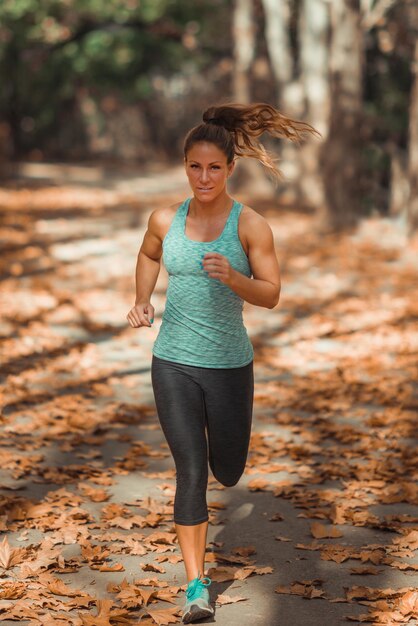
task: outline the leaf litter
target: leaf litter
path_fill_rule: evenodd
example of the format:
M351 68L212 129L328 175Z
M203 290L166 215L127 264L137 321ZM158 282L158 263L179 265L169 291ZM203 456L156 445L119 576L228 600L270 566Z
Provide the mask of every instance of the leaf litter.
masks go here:
M170 584L171 568L182 561L172 521L175 471L153 471L152 462L169 459L170 453L162 439L153 447L135 433L158 431L154 406L146 401L121 399L121 388L127 399L138 384L134 377L118 377L120 369L132 366L132 347L149 359L151 343L140 344L123 320L132 299L131 260L138 233L111 229L106 211L121 204L121 194L53 187L39 190L24 189L3 191L2 210L9 243L0 262L4 282L1 299L4 366L0 443L0 460L4 482L0 495L0 527L5 535L0 545L0 620L26 621L30 624L123 624L162 625L180 622L179 599L186 585ZM418 311L416 238L407 242L395 227L375 218L364 221L355 234L317 236L310 216L281 209L270 218L281 260L283 291L280 306L265 320L277 325L260 334L261 309L247 307L247 324L253 339L259 376L255 391L255 412L264 429L253 430L246 471L248 493L266 492L280 504L287 499L306 523L304 535L276 536L276 540L293 544L295 558L306 550L320 560L345 568L347 584L340 597L331 597L327 579L295 580L274 587L277 594L366 606L368 612L345 619L376 624L405 624L418 618L418 592L401 577L398 588L350 585L351 576L413 576L418 567L414 560L418 546L418 464L416 450ZM80 212L80 237L83 218L102 221L108 268L115 268L130 246L129 262L122 271L112 273L112 293L93 262L98 251L86 247L75 254L44 232L69 207ZM207 552L208 574L217 583L276 573L273 565L258 567L256 546L235 546L226 554L215 541ZM121 502L117 496L118 483L134 473L138 480L152 481L160 495ZM104 333L118 333L116 341L127 348L127 358L108 362L94 339ZM349 529L375 529L381 543L351 544ZM227 505L219 498L209 501L210 524L216 526L226 517ZM121 583L108 582L105 597L93 589L103 572L121 576ZM145 209L133 198L125 197L120 219L128 224L133 211ZM217 604L240 604L249 598L219 594ZM43 490L33 499L19 493L27 483ZM91 572L90 584L77 588L77 573ZM286 515L279 509L267 521L286 524ZM208 490L225 490L211 477ZM109 461L108 448L125 449ZM107 304L114 291L122 295L118 303ZM54 449L66 462L54 462ZM156 292L156 303L164 302Z

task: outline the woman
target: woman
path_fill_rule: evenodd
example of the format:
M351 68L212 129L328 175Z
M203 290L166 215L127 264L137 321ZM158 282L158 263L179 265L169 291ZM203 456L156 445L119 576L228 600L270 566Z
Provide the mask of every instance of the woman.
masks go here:
M212 579L203 575L208 523L206 496L209 464L216 479L226 486L235 485L244 472L251 432L253 396L253 348L242 319L243 301L271 309L278 304L280 292L280 275L271 228L265 219L254 210L234 200L227 192L227 181L234 169L236 157L255 157L275 175L280 175L271 157L255 138L265 132L299 141L301 131L316 132L310 125L287 118L270 105L259 103L250 105L231 104L208 108L203 115L203 122L189 131L184 142L184 164L193 196L172 206L152 211L138 257L136 272L136 302L126 317L133 328L151 327L154 319L154 308L150 301L159 274L161 256L169 275L166 304L160 329L153 347L151 375L158 417L176 466L176 491L174 505L174 522L185 566L188 584L182 619L185 624L214 614L207 589Z

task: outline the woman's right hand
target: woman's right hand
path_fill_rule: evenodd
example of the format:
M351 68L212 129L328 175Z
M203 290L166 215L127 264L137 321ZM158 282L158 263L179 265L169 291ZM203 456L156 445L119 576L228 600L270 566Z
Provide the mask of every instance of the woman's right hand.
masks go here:
M142 302L134 305L127 315L127 318L131 326L134 328L145 326L151 327L154 320L154 308L150 302Z

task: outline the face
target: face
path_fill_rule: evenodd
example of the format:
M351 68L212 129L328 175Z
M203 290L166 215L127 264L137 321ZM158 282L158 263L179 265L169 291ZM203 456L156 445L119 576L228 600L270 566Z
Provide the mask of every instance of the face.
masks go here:
M185 167L190 186L196 198L203 202L208 202L214 199L225 190L227 179L234 169L235 161L228 165L226 154L215 145L208 142L200 142L193 145L189 150L185 159Z

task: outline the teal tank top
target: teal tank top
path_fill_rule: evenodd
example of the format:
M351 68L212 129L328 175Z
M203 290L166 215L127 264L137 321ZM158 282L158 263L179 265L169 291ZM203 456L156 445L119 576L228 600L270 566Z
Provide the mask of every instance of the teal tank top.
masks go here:
M165 308L159 332L153 346L153 354L162 359L173 361L178 363L211 368L232 368L244 366L253 360L254 353L252 345L243 322L243 299L227 286L209 275L200 265L203 254L210 252L217 252L227 257L231 266L246 276L251 277L250 265L238 235L238 221L243 205L234 200L233 205L221 234L217 239L207 242L201 242L189 239L185 233L186 219L191 198L187 198L177 210L163 242L163 261L168 274L168 283Z

